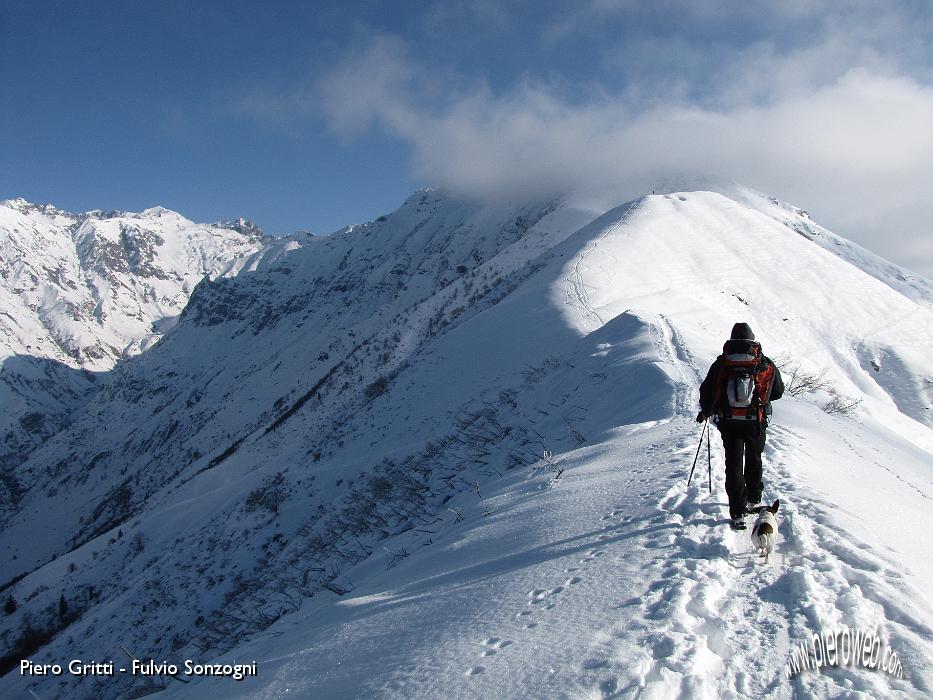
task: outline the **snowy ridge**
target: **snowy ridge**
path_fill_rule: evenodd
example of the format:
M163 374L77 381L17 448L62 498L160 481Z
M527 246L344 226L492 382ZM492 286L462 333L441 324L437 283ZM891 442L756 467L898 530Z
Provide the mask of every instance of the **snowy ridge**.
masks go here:
M61 594L81 613L34 655L37 660L92 654L117 659L119 643L145 659L258 660L261 674L236 685L226 679L24 678L8 673L0 682L4 694L33 689L43 697L117 697L167 683L170 696L485 697L823 697L849 693L913 697L933 691L931 572L922 535L930 525L931 399L926 358L933 354L933 321L928 304L877 265L866 271L801 235L774 213L708 190L648 196L605 213L576 208L566 201L484 207L425 190L388 216L285 254L252 272L199 284L174 330L149 351L119 365L73 425L36 450L18 473L20 495L0 537L4 568L20 578L7 588L21 607L2 621L2 641L11 645L28 615L33 625L48 624ZM704 465L690 490L684 487L699 431L693 419L697 386L735 320L750 322L769 355L791 357L861 403L852 415L827 415L824 393L788 397L777 404L766 451L766 496L783 499L778 555L767 567L750 561L748 536L727 533L717 438L712 446L714 494L707 494ZM851 668L785 677L790 645L841 624L880 631L903 659L907 679Z
M720 178L708 177L683 177L664 180L658 183L654 191L660 194L693 191L715 192L765 215L781 223L802 236L881 281L907 297L928 304L933 304L933 281L917 274L885 259L857 244L833 233L812 220L809 212L791 204L737 183Z

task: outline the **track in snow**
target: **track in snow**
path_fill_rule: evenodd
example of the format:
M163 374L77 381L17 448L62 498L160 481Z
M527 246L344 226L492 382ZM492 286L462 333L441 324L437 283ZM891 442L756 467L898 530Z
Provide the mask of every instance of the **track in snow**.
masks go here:
M591 304L584 279L584 263L587 256L594 252L601 242L606 239L625 226L631 216L639 207L640 199L630 203L624 214L616 224L607 228L603 233L589 243L579 254L570 273L567 277L566 299L568 304L580 309L584 318L596 327L604 325L605 321L596 309Z
M654 521L669 523L671 528L643 540L646 549L656 551L643 593L624 602L616 624L598 635L590 659L581 670L581 683L596 697L712 698L735 697L825 697L857 688L872 694L911 697L910 683L890 680L880 672L841 670L805 673L790 681L785 673L791 645L832 626L878 625L893 631L892 647L913 660L926 653L918 640L932 638L933 630L897 604L900 575L870 545L834 527L826 504L806 494L794 476L794 465L807 458L801 437L788 427L772 426L765 455L766 496L782 498L778 549L767 564L753 553L749 533L728 531L721 459L717 449L713 495L707 496L705 483L686 489L684 481L674 478L658 502ZM664 356L682 367L674 408L681 414L690 413L690 396L695 404L700 370L668 318L654 326ZM674 423L657 450L681 456L686 465L696 446L683 435L681 423ZM620 511L606 516L627 522Z

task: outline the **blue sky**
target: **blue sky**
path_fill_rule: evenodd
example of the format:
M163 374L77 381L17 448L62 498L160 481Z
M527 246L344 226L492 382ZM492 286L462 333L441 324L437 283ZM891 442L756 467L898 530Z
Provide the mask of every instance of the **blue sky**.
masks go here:
M418 186L440 185L473 197L530 196L573 189L611 204L638 194L659 177L674 173L708 173L737 180L808 208L816 220L917 271L933 275L933 199L929 195L933 174L933 67L928 39L933 29L933 9L926 1L704 0L584 0L578 3L471 0L440 2L55 2L2 0L0 11L0 74L5 104L0 113L0 198L19 196L69 209L140 209L160 203L202 222L244 215L274 234L306 228L322 233L390 211Z

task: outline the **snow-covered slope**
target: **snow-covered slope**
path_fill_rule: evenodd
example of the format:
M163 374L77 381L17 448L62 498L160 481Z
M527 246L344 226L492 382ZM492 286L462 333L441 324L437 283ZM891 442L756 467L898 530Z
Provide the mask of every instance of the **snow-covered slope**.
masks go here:
M32 447L60 429L97 385L94 375L110 370L118 359L134 355L157 341L184 307L195 285L204 277L228 276L297 245L297 240L266 237L249 222L242 220L213 225L196 224L160 206L138 213L96 211L74 215L49 205L39 206L17 199L0 202L0 391L2 450L4 462L16 462Z
M807 215L778 203L701 190L648 196L600 215L562 201L486 208L430 191L416 194L393 214L292 251L264 269L199 284L174 330L148 352L121 364L74 424L35 451L20 472L18 509L0 534L0 556L15 582L5 589L21 606L3 621L4 644L13 645L27 622L54 635L32 659L121 658L120 644L142 659L258 660L260 675L237 685L227 679L99 678L22 678L14 671L0 680L4 694L33 689L42 696L115 697L166 682L180 696L307 697L821 696L851 694L920 696L933 690L933 602L923 532L932 527L930 377L933 323L924 280L906 287L883 266L836 254L794 229ZM779 556L767 567L749 562L747 538L727 531L718 444L713 447L714 494L683 484L697 443L695 388L736 320L750 322L770 356L784 355L823 378L835 395L863 400L850 416L823 412L828 392L789 397L777 404L767 451L767 494L784 499ZM905 681L857 668L784 676L790 644L840 625L880 630L904 661ZM55 617L61 595L72 614Z

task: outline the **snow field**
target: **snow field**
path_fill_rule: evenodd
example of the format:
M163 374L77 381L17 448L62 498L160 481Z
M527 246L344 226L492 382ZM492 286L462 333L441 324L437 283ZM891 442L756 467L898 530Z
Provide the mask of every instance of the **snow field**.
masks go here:
M801 477L812 454L834 449L832 440L803 427L827 419L820 411L792 398L775 410L790 425L773 427L766 452L766 498L782 497L777 555L766 566L752 553L749 534L728 531L718 435L713 430L713 495L708 495L702 458L690 490L684 485L699 429L685 417L620 426L604 441L557 456L565 470L561 477L510 475L485 486L488 517L475 505L460 525L448 524L434 543L383 574L375 562L348 577L368 581L350 600L310 601L309 611L270 630L270 635L238 650L238 658L260 658L261 678L244 681L241 697L366 696L393 697L645 697L649 698L828 697L844 694L914 698L930 685L929 607L909 581L923 581L924 572L901 573L885 555L883 541L872 547L840 526L835 509ZM910 681L898 681L872 670L836 669L785 677L790 645L817 631L843 624L884 631L911 671ZM896 603L904 590L919 604L911 613ZM884 521L886 513L868 512L862 522ZM376 668L370 663L375 649L388 654ZM863 427L865 443L871 445L877 438ZM179 696L200 697L197 685Z
M930 690L930 604L921 584L931 579L920 550L877 503L849 517L846 502L871 500L881 486L886 500L927 522L928 456L897 438L925 445L926 430L897 412L883 393L860 419L827 417L810 403L788 397L778 403L766 453L766 498L782 498L777 553L766 566L751 553L749 534L728 531L718 435L713 429L714 493L708 496L702 460L690 491L684 485L699 429L691 421L699 382L734 320L749 320L770 355L783 350L830 368L835 381L865 384L860 362L853 361L857 341L890 326L891 309L927 315L877 280L857 275L841 259L787 232L787 225L706 192L647 198L599 220L564 270L558 299L568 321L596 348L626 310L643 318L651 334L642 338L667 381L645 374L634 385L613 374L614 356L597 350L590 363L551 379L555 404L563 393L589 408L587 424L616 426L589 445L557 456L567 466L560 480L537 485L533 508L502 505L526 495L532 484L506 479L489 486L488 519L475 509L463 523L464 537L454 547L429 548L369 581L362 600L399 601L397 608L380 608L366 622L341 616L342 601L311 603L324 609L283 648L254 643L239 651L267 660L268 676L243 690L260 698L300 695L415 697L646 697L669 698L884 696L914 697ZM906 682L861 669L831 669L787 679L785 667L792 644L841 623L885 632L911 672ZM579 375L600 376L601 388L628 386L630 397L663 388L667 403L648 402L653 420L608 402L594 387L580 392ZM377 670L360 664L359 634L366 634L366 649L393 650ZM743 254L749 228L761 234L768 245L754 257ZM920 324L916 343L928 343L931 327ZM528 555L544 549L557 556L540 561ZM909 613L897 602L906 596L913 608ZM887 428L874 417L892 418Z
M110 445L86 436L115 415L157 437L173 429L166 416L176 412L195 427L183 442L174 437L157 465L118 451L103 459L86 486L75 484L75 520L111 486L102 476L108 466L128 463L142 482L160 476L164 465L181 465L133 514L153 549L166 545L125 591L89 613L69 634L89 636L55 640L52 650L61 654L129 635L154 653L259 662L260 675L237 684L202 678L184 686L170 681L166 697L619 697L916 697L931 693L929 568L923 535L931 523L929 397L922 392L933 328L921 285L886 279L890 269L863 256L864 274L818 237L798 210L709 192L684 192L643 198L579 227L588 214L547 208L489 223L487 215L429 192L410 199L400 212L285 256L273 268L207 287L163 343L126 368L126 379L160 382L158 399L147 394L82 421L84 464ZM691 489L684 486L700 430L695 422L697 386L736 320L749 321L771 356L783 353L824 374L839 390L865 399L853 416L828 416L816 394L778 401L765 455L766 499L782 498L777 552L766 566L750 555L750 534L728 531L718 436L713 430L714 493L708 496L704 446ZM302 561L302 543L351 492L343 480L362 479L385 457L399 462L450 435L436 463L458 477L449 499L405 531L385 537L366 557L339 559L342 596L323 590L225 654L169 645L211 601L222 601L226 584L198 591L204 580L246 574L267 600L290 594L275 587L285 572L334 562ZM880 630L904 660L906 681L859 669L831 669L787 679L785 667L791 645L840 624ZM244 495L281 469L292 488L278 517L242 513ZM117 565L122 548L93 540L69 556L84 577ZM263 429L342 358L347 372L272 433ZM166 600L165 623L154 641L133 615L145 588ZM20 582L26 593L45 583L53 603L65 563L61 557ZM482 411L496 433L470 446L451 426ZM55 551L67 529L52 521L34 552ZM115 688L73 684L69 691L113 696ZM22 528L48 505L34 494ZM203 470L235 438L238 449ZM0 689L21 692L25 685L4 677ZM388 377L378 394L365 391L379 376ZM345 550L362 544L336 531ZM376 361L362 338L388 359ZM52 441L47 454L70 454ZM103 556L86 568L92 547Z

